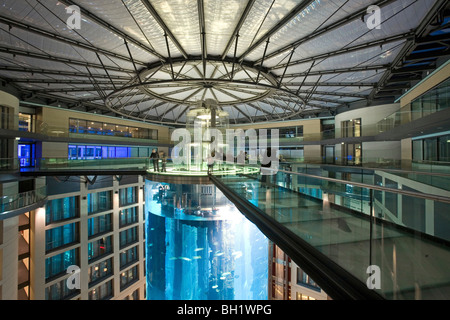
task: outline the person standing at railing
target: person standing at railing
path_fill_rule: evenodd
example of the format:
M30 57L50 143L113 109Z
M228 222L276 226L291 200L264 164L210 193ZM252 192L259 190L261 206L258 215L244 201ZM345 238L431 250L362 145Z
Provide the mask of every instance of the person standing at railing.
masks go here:
M161 152L161 163L162 165L161 172L166 172L166 168L167 160L165 153L166 152Z
M213 168L215 160L214 157L215 159L215 152L212 152L207 159L207 166L208 170L207 173L208 175L212 174L213 170Z
M156 150L157 149L153 149L151 154L150 157L151 161L152 159L154 170L154 172L159 172L159 155Z

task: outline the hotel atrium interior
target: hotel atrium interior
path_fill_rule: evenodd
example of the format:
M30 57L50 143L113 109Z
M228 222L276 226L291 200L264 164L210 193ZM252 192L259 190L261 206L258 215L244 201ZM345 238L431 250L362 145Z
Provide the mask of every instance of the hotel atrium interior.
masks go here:
M450 52L450 2L442 0L0 0L0 300L450 300Z

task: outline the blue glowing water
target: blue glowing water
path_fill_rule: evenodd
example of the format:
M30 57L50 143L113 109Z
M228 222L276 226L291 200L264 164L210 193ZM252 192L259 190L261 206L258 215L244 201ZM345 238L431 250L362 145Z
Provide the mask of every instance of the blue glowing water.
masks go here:
M188 185L179 185L153 182L146 180L146 258L147 298L153 300L268 300L268 257L269 245L268 240L255 225L248 220L213 186L208 186L208 194L198 192L202 186Z

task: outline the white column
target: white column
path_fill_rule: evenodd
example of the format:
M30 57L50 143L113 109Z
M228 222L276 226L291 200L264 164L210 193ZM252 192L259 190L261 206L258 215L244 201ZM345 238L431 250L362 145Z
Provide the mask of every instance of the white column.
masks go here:
M112 219L113 223L113 246L114 254L113 258L114 278L113 283L114 297L120 296L120 238L119 215L120 211L119 202L119 182L114 177L113 182L113 215Z
M46 215L45 208L41 207L31 212L30 219L30 293L29 295L31 300L45 300L45 219Z
M87 195L89 191L85 182L80 178L80 186L79 213L80 217L79 220L79 233L80 241L79 254L80 280L81 300L88 300L89 287L88 286L89 282L88 263L88 210Z
M17 300L18 286L18 239L19 241L18 227L19 217L13 217L3 221L3 258L2 265L3 269L2 274L3 280L2 291L2 300Z

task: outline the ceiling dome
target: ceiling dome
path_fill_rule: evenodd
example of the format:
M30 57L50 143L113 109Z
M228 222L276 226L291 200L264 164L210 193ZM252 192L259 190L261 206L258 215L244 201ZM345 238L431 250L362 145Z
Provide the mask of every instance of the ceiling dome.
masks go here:
M0 77L23 93L22 101L44 100L46 104L63 104L70 109L109 114L163 124L176 125L185 123L187 110L199 100L214 99L229 115L231 124L300 118L308 115L331 114L336 108L358 102L369 104L386 97L393 101L427 72L436 68L438 57L449 53L441 52L442 42L448 43L448 19L441 19L446 0L386 0L382 1L364 0L335 1L307 0L47 0L27 1L5 0L0 8ZM373 12L367 9L376 4L380 14L380 27L373 26ZM426 51L421 50L421 38L425 39Z

